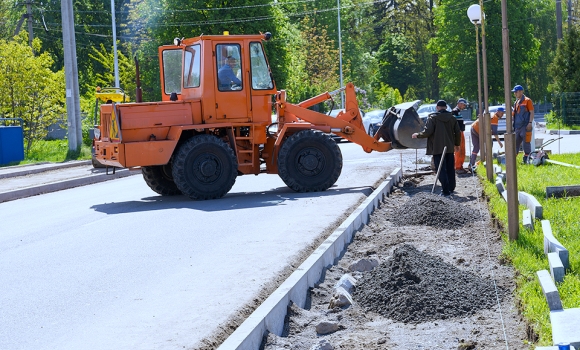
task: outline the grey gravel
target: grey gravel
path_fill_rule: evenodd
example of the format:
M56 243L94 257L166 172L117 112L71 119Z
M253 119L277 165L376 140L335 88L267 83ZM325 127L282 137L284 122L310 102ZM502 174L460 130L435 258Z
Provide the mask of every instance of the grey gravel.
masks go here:
M367 311L372 311L395 320L408 323L417 323L470 315L481 309L488 309L496 305L496 293L492 281L484 279L446 263L440 258L418 251L413 245L403 244L395 249L392 258L381 264L371 272L364 273L352 294L355 301L359 302ZM499 296L501 301L505 292L500 289Z
M421 192L412 197L402 205L394 210L393 215L386 219L398 226L417 225L422 225L444 229L454 229L462 227L471 222L479 215L475 210L468 208L452 199L429 193Z

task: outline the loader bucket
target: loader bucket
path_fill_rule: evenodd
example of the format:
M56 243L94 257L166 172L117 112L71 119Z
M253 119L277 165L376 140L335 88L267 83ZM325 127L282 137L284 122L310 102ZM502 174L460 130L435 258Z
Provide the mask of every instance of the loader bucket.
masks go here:
M402 149L413 148L415 149L426 148L426 139L414 139L410 136L414 133L422 131L424 125L413 106L405 109L392 107L386 111L383 120L382 125L377 132L384 141L390 142L393 149Z

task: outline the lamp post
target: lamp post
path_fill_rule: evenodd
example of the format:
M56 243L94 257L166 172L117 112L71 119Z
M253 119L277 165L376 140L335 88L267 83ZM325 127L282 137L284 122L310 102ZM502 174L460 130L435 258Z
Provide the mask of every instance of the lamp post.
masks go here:
M480 62L479 39L479 25L481 22L481 11L479 5L475 4L468 7L467 14L471 22L475 25L476 35L476 53L477 73L478 95L478 108L479 112L477 116L480 120L481 125L479 129L483 129L483 124L481 119L483 103L481 93L481 83ZM480 145L481 159L483 163L484 156L483 158L485 147L485 141L484 137L480 137L479 142Z
M484 140L484 144L485 148L481 150L482 160L485 158L487 181L493 181L492 147L491 134L491 127L489 110L488 95L487 63L486 54L485 18L483 10L483 0L480 0L480 4L470 6L471 12L468 11L468 15L471 21L477 20L481 23L482 33L482 55L483 81L484 101L485 111L481 120L480 118L480 135ZM479 15L477 18L476 13L479 7Z

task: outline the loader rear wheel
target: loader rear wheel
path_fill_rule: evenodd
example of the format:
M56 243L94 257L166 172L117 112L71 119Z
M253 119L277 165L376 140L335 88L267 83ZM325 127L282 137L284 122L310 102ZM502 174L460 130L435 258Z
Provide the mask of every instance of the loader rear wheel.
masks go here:
M196 200L202 200L220 198L224 196L231 189L235 182L238 168L237 159L233 151L228 144L214 136L204 134L195 136L186 141L179 149L173 162L172 172L175 183L182 193Z
M171 168L170 164L160 166L150 166L142 167L142 173L145 181L150 188L155 192L163 196L169 196L178 195L182 193L177 187L173 179L172 174Z
M286 185L295 191L300 192L306 192L323 191L331 187L337 180L340 175L342 168L342 155L340 149L330 136L326 134L312 130L303 130L291 136L285 141L280 150L278 157L278 167L279 175Z

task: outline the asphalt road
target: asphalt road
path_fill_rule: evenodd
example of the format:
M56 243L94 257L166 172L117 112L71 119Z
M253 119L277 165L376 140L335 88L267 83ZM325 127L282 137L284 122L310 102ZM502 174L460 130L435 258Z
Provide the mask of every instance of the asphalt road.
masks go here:
M357 144L341 143L344 161L342 174L335 186L325 192L300 194L292 191L275 175L241 176L229 194L218 200L196 202L183 197L160 197L150 190L139 175L13 201L0 203L0 220L3 224L0 236L0 349L177 349L190 348L217 330L222 323L256 295L317 238L340 224L344 214L371 193L373 185L400 164L403 153L406 168L415 158L415 150L365 154Z

